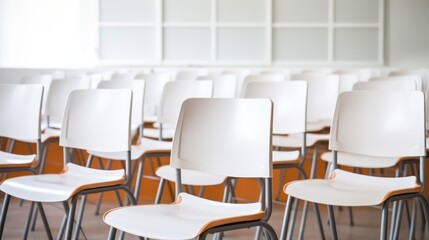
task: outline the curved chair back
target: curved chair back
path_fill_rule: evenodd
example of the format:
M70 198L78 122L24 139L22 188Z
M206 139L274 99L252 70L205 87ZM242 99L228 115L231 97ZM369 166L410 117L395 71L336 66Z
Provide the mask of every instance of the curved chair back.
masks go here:
M146 84L145 89L146 89L145 93L144 106L144 114L145 120L150 121L156 121L158 111L161 100L162 94L164 87L167 82L171 81L171 73L152 73L150 74L141 75L135 76L139 79L145 80Z
M50 85L53 79L53 76L51 75L39 75L41 76L23 77L20 82L22 84L40 84L43 86L44 90L42 106L42 113L41 111L42 116L45 116L46 114L46 106L47 98L50 87Z
M0 120L0 136L5 137L27 141L33 141L41 138L41 111L43 95L43 86L38 84L33 84L29 85L23 84L0 84L0 111L1 115Z
M61 126L62 120L67 99L69 95L73 90L80 89L89 89L90 85L90 78L76 78L78 79L62 80L55 80L51 82L51 85L49 90L46 108L46 114L48 117L48 127L60 128Z
M415 82L411 80L404 80L402 81L377 81L359 82L355 83L352 90L367 90L386 91L398 91L402 90L409 91L417 90Z
M340 93L346 91L351 91L355 83L357 83L359 80L359 75L356 73L349 73L345 74L338 74L339 76L339 91Z
M158 114L158 122L162 124L166 124L173 127L175 126L179 115L181 105L186 99L191 98L211 98L213 91L213 85L212 81L204 80L199 81L177 81L167 82L164 87L161 101L160 108Z
M174 138L170 161L171 166L175 168L193 170L226 176L239 177L271 178L272 174L271 146L272 120L272 102L267 99L215 99L189 99L184 102L181 109Z
M271 81L277 82L284 81L284 77L283 75L273 74L256 74L254 75L249 75L244 78L240 87L241 90L240 95L241 97L243 93L243 91L246 87L247 84L251 82L257 82L264 81L262 82Z
M243 93L243 98L268 98L274 103L273 122L273 134L283 134L302 133L306 132L306 117L307 95L307 83L304 81L286 81L282 82L252 82L247 84Z
M202 76L201 76L196 79L199 80L209 80L213 81L213 98L234 98L236 93L237 81L237 76L233 74L224 74L220 75Z
M354 91L342 93L339 97L330 134L329 148L335 151L382 157L392 157L425 156L426 152L425 143L425 122L424 97L422 92L418 91Z
M303 80L307 81L308 85L307 113L307 122L316 122L322 120L328 120L332 119L339 91L339 75L307 75L296 75L292 76L292 80Z
M128 89L132 90L133 94L132 105L132 116L131 121L132 125L140 126L144 124L143 117L144 96L145 94L145 80L111 80L109 81L103 81L98 84L98 89Z
M76 90L70 93L65 110L60 137L60 145L64 147L82 149L101 152L117 152L130 151L131 147L130 132L132 93L130 89L97 89L95 90Z
M422 76L416 75L407 75L403 76L398 76L380 77L375 77L370 79L370 81L406 81L410 80L415 82L416 88L417 90L422 91L423 91L422 82Z

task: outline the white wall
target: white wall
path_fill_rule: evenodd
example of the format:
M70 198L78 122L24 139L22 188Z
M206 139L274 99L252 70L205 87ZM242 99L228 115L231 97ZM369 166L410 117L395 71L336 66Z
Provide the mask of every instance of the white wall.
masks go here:
M9 0L0 0L0 67L43 68L73 68L92 67L99 53L98 45L99 29L98 0ZM385 19L384 64L388 66L411 67L429 67L429 7L429 0L385 0ZM219 15L219 20L217 36L221 41L223 36L231 37L231 34L225 36L224 32L234 28L229 28L220 20L225 18ZM167 21L167 37L181 28ZM273 46L277 46L277 37L281 40L282 29L278 30L274 27ZM214 55L221 60L230 52L221 52L222 45ZM277 58L284 48L277 47L279 51L272 52L273 60L283 60ZM168 57L175 51L165 51L163 57ZM221 0L210 0L219 2L219 8L227 1ZM151 20L144 19L144 21L157 21L152 15ZM351 4L350 0L338 0L338 2L347 2ZM176 0L169 1L163 0L169 3L175 3ZM288 53L281 56L292 56ZM311 4L312 1L307 0L307 4ZM134 39L126 38L126 42ZM153 5L159 0L153 0ZM342 48L336 44L335 48ZM160 58L157 55L151 58ZM263 15L267 13L262 9ZM279 9L274 9L275 14ZM207 0L199 3L207 3ZM260 0L252 3L260 3ZM278 2L282 0L271 0ZM165 44L169 43L167 38ZM367 1L369 6L371 1ZM211 26L209 22L207 26Z
M429 0L387 0L386 43L386 65L412 68L413 67L429 67Z
M89 32L87 26L81 23L81 14L88 13L81 11L81 1L59 0L0 0L0 25L0 66L5 67L57 67L75 67L82 66L88 63L83 59L91 59L88 55L88 49L81 37L87 38L82 33ZM95 28L93 25L91 31Z

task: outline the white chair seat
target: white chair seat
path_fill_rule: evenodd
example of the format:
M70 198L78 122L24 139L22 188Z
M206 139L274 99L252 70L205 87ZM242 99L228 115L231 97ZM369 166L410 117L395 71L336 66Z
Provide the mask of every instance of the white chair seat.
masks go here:
M223 183L227 177L223 176L217 175L199 172L197 171L187 170L183 169L181 173L182 180L182 184L189 185L201 186L202 185L206 186L213 185L217 185ZM174 182L176 181L176 169L169 166L169 165L159 167L156 171L156 175L167 180Z
M157 121L158 116L154 115L144 115L144 122L150 122L152 123Z
M36 154L26 155L8 153L6 152L0 151L0 168L4 168L29 167L36 163Z
M172 142L164 141L160 141L146 138L142 138L140 144L131 146L131 160L137 160L142 157L143 154L158 153L164 152L166 153L170 152L172 147ZM102 152L88 151L89 154L103 158L115 160L125 160L127 152Z
M322 130L330 126L323 122L307 122L306 127L307 132L317 132Z
M355 154L338 152L337 155L337 164L343 166L359 167L366 168L386 168L395 166L400 160L400 158L394 157L381 157L367 156ZM332 162L333 156L333 152L326 152L321 155L321 160L328 162Z
M143 132L144 137L155 138L153 139L158 139L160 134L158 128L145 128ZM164 128L163 127L162 134L163 139L172 139L174 135L174 129Z
M338 169L336 169L329 180L320 179L302 180L289 183L285 187L285 192L290 195L296 198L322 204L341 206L372 206L380 204L385 201L388 197L393 196L398 194L420 192L420 186L416 184L416 180L415 176L396 178L377 177L357 174Z
M274 165L279 164L295 163L300 160L299 155L300 157L300 151L273 151L272 154L272 160Z
M109 170L111 171L92 169L69 163L67 164L63 173L59 174L48 174L21 176L5 180L0 186L0 190L10 195L21 199L38 202L57 202L67 200L79 191L98 187L119 185L124 182L125 179L124 170Z
M278 135L273 135L273 137L272 142L273 146L283 147L296 148L300 148L302 145L302 134L291 134L286 136ZM328 141L329 139L329 134L319 134L307 133L306 146L310 147L314 146L317 142L322 141Z
M167 205L163 204L133 206L114 209L108 212L104 216L104 222L116 228L138 236L144 236L152 239L190 239L194 238L208 228L231 223L259 220L264 217L264 213L261 209L261 203L239 204L234 204L218 202L199 198L189 194L181 193L175 203Z
M42 143L43 143L49 140L50 139L55 138L59 138L61 131L60 129L54 128L45 128L41 135L41 139Z

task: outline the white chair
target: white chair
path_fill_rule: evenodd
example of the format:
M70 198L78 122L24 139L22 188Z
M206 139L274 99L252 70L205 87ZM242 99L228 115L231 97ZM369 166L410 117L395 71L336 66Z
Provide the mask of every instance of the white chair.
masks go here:
M272 81L277 82L284 81L285 79L283 75L275 74L256 74L252 75L247 75L243 80L240 86L240 95L238 96L242 96L243 92L243 91L248 83L252 82L267 81Z
M136 74L135 72L128 72L124 73L116 72L117 73L113 73L110 79L111 80L133 80L135 78Z
M287 146L287 149L296 149L288 151L282 151L278 149L273 151L273 169L281 169L279 180L278 188L275 194L277 200L279 196L281 185L283 183L285 175L285 169L290 168L296 168L303 179L307 179L307 175L303 168L303 164L306 158L307 140L306 122L307 108L307 82L303 81L286 81L282 82L252 82L247 84L244 90L242 98L267 98L272 100L274 105L273 116L273 137L292 135L296 136L297 141L299 136L302 144L295 144ZM315 204L315 209L321 235L323 236L323 228L321 224L320 216L318 207ZM306 203L302 212L307 212L307 205Z
M406 81L411 80L415 82L417 90L419 91L423 91L422 81L423 81L421 76L417 75L407 75L405 76L399 76L381 77L376 77L370 78L369 82L370 81Z
M124 190L132 204L136 203L132 193L128 188L130 172L130 124L132 91L125 89L103 90L77 90L70 93L65 110L61 131L60 145L64 147L64 168L62 172L57 174L43 174L32 176L24 176L12 178L2 182L0 188L5 194L0 220L0 235L2 234L10 198L14 197L38 203L39 210L43 209L41 203L52 202L63 202L67 212L63 224L57 238L62 239L64 226L66 226L66 232L65 239L71 239L75 212L79 196L99 192L110 191L118 189ZM70 163L70 153L72 149L82 149L105 152L125 152L128 157L125 169L107 171L89 168ZM50 233L48 238L52 239ZM69 206L68 199L71 202Z
M172 138L174 134L174 127L178 118L180 107L184 100L191 98L202 97L207 98L211 98L213 93L213 82L208 80L201 80L199 81L179 81L167 82L164 87L158 114L158 118L156 123L154 123L155 128L149 128L144 130L144 136L155 139L163 140Z
M42 163L46 162L45 158L46 158L49 147L50 144L59 140L60 134L60 130L65 107L69 94L73 91L79 89L88 89L90 86L90 78L76 78L78 79L56 80L52 80L49 90L46 105L46 117L47 119L46 124L41 125L46 127L42 129L42 134L41 139L43 144ZM44 168L43 163L40 169L43 173Z
M31 143L36 143L36 154L13 154L11 148L6 147L5 151L0 151L0 173L23 171L29 171L35 174L37 169L41 164L41 154L42 150L41 133L41 113L43 94L43 86L38 84L26 85L4 84L0 84L0 137Z
M374 81L362 82L358 82L354 84L352 90L359 90L363 91L368 90L392 91L401 90L406 90L410 91L417 90L416 83L412 80L405 80L401 81Z
M42 112L41 112L43 120L46 116L46 105L48 94L50 87L50 85L53 79L52 75L39 75L41 76L23 77L20 82L22 84L40 84L43 86L44 90L42 106Z
M213 81L213 92L212 97L215 98L235 98L237 83L237 76L233 74L224 74L220 75L217 75L201 76L196 79L199 80L209 80Z
M143 119L143 113L145 94L145 80L111 80L109 81L103 81L98 84L98 89L128 89L132 90L133 94L131 125L131 136L135 136L137 133L139 139L142 137L144 120Z
M205 239L207 234L257 226L265 228L269 239L278 239L273 229L267 222L270 216L271 208L271 179L272 175L271 148L271 129L272 103L266 99L189 99L183 103L176 130L171 157L171 166L176 169L177 174L176 187L177 198L175 203L169 204L145 205L119 208L108 211L104 216L104 220L111 228L108 239L114 239L117 230L148 238L163 239L189 239L197 237ZM245 204L238 204L224 203L205 199L181 192L181 171L185 169L238 178L244 177L261 179L262 183L261 202Z
M359 75L356 73L346 73L348 74L342 73L344 74L338 74L339 76L339 93L347 91L351 91L355 83L359 82Z
M145 80L146 84L145 88L146 88L145 94L144 105L144 118L145 122L151 123L156 122L157 118L157 114L161 100L162 96L163 89L166 83L172 80L171 73L164 73L160 72L162 73L140 74L136 75L135 79L141 79Z
M198 69L179 69L176 73L175 77L175 81L192 80L196 80L198 76L205 75L205 73L202 73L202 71Z
M339 96L330 135L329 148L334 152L330 177L326 179L300 180L287 184L284 189L285 193L289 195L282 228L281 239L285 239L285 235L294 229L288 229L291 206L294 199L299 199L327 205L333 239L337 239L334 216L332 206L382 206L382 217L380 235L380 239L387 239L387 227L389 206L391 202L413 198L417 199L422 203L426 224L429 220L429 207L422 193L425 187L425 171L426 151L424 135L425 128L424 115L424 97L422 93L417 91L354 91L343 93ZM350 161L355 161L355 165L359 165L359 161L364 158L371 158L374 168L388 158L397 159L403 157L410 157L419 158L421 166L418 180L415 176L391 178L362 175L338 169L339 159L346 154L354 156Z

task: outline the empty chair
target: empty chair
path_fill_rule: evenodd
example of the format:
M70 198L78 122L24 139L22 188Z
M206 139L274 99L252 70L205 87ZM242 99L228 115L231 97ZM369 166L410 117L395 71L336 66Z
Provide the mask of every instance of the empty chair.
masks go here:
M62 223L67 221L65 238L70 240L72 231L77 201L81 195L118 189L124 190L127 194L131 203L135 204L135 200L128 186L130 171L130 123L132 92L127 89L105 89L101 90L76 90L70 93L65 110L61 131L60 145L64 147L64 167L60 174L44 174L18 177L7 179L1 183L0 188L5 194L0 220L0 235L2 234L10 198L14 197L38 203L39 210L43 211L41 203L54 202L63 202L67 212L67 216ZM105 152L126 152L128 157L125 169L113 170L103 170L93 169L70 163L70 153L72 149L81 149ZM58 238L62 239L63 231L59 231ZM64 229L62 224L60 229ZM49 235L50 240L53 237Z
M136 74L135 72L128 72L124 73L116 72L117 73L113 73L110 80L133 80L135 78Z
M417 90L416 84L414 81L410 80L406 80L402 81L377 81L359 82L355 83L352 90L377 90L384 91L407 90L411 91L413 90Z
M382 205L382 216L380 234L380 239L387 239L387 229L389 205L393 202L406 199L415 198L421 202L426 221L429 222L429 212L427 203L422 193L425 187L425 170L426 152L424 134L425 128L424 115L424 98L423 93L416 91L353 91L343 93L339 96L330 133L329 149L333 151L333 159L330 177L326 179L300 180L287 184L284 189L285 193L289 195L282 229L281 240L285 237L286 233L293 230L288 228L292 201L298 199L328 205L328 211L333 239L337 239L335 223L332 206L371 206ZM340 158L346 154L353 156L349 161L354 161L355 165L359 165L360 159L369 158L373 160L367 162L373 165L363 167L375 167L380 163L389 158L396 159L404 157L413 158L419 158L421 166L418 180L415 176L392 178L370 176L348 172L337 168Z
M144 105L144 122L155 122L157 119L157 115L159 107L161 100L163 89L166 83L172 80L170 73L165 73L159 72L161 73L142 74L138 74L135 79L141 79L145 80L146 84L145 88L146 88L145 94Z
M154 129L145 129L143 136L161 140L173 138L174 130L180 109L180 107L184 100L191 98L203 97L208 98L212 97L213 91L213 82L208 80L201 80L199 81L179 81L167 82L164 87L163 91L156 124Z
M279 74L257 74L253 75L249 75L244 78L240 87L241 90L240 95L240 97L243 93L243 91L248 83L252 82L265 81L284 81L285 79L283 75Z
M197 76L206 75L204 74L206 73L199 69L180 69L176 72L175 79L176 81L189 80L195 80L199 77Z
M383 77L374 77L369 80L372 81L398 81L411 80L415 82L417 90L422 91L423 91L422 84L422 77L418 75L407 75L405 76L401 76Z
M22 171L28 171L35 173L42 160L41 153L42 153L41 130L41 113L43 94L43 86L38 84L29 85L0 84L0 137L32 143L36 142L36 154L14 154L11 149L0 150L0 173Z
M209 80L213 81L213 93L212 97L217 98L234 98L236 93L237 81L237 76L233 74L221 74L223 75L219 75L201 76L196 79L199 80Z
M23 77L20 82L22 84L40 84L43 86L44 90L42 106L42 110L41 114L42 114L43 121L46 121L45 116L46 118L46 105L48 94L50 87L50 85L53 79L52 75L39 75L41 76ZM46 122L42 122L42 124L46 124Z
M145 93L145 80L111 80L109 81L103 81L99 83L98 88L101 89L128 89L132 90L133 94L132 110L131 127L131 136L140 135L137 137L141 138L142 134L144 121L143 118L144 95Z
M359 75L356 73L349 73L345 74L345 73L343 74L338 74L339 76L339 93L346 91L351 91L355 83L357 83L359 80Z
M271 156L271 127L272 103L266 99L189 99L184 102L180 114L174 139L170 164L177 171L176 189L177 197L175 203L169 204L145 205L119 208L108 211L104 216L104 221L112 227L108 238L113 239L117 230L148 238L163 239L189 239L197 237L205 239L207 234L257 226L265 227L269 239L278 239L273 229L267 222L270 216L271 208L271 179L272 175ZM181 192L181 170L191 170L239 178L243 177L261 179L261 202L242 204L236 204L224 203L205 199Z

